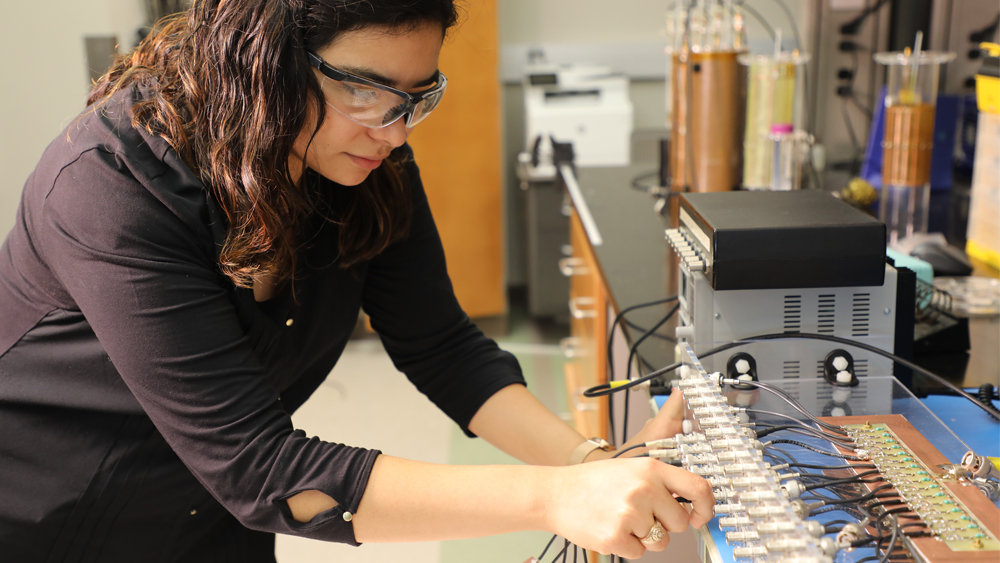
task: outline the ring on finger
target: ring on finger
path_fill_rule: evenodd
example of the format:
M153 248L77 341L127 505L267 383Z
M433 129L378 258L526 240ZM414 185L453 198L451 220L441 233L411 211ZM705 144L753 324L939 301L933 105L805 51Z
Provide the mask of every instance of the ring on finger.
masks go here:
M665 535L665 531L660 521L654 520L654 524L647 535L640 540L643 544L654 544L664 539Z

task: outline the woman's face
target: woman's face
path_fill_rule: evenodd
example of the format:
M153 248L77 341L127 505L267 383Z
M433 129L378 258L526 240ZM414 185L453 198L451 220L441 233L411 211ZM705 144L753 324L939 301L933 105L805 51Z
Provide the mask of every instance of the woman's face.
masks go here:
M381 28L364 28L342 34L330 44L315 53L334 68L370 79L398 89L413 93L427 89L428 79L436 75L443 36L440 24L425 24L405 33ZM396 148L405 142L411 130L405 126L405 117L383 128L368 128L352 121L327 105L325 118L310 144L317 113L314 105L310 103L305 123L294 144L289 160L289 168L296 182L303 172L303 164L331 181L348 186L360 184ZM314 69L317 79L322 81L323 76Z

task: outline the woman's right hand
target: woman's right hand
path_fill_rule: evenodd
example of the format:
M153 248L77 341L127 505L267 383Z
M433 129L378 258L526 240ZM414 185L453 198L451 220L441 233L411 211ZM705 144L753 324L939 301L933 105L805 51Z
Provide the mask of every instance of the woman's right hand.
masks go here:
M704 479L690 472L650 458L632 458L601 461L559 468L554 473L550 500L546 516L550 531L559 535L580 546L604 554L613 554L629 559L639 558L646 550L662 551L669 542L669 534L685 531L689 524L697 528L708 522L714 515L715 500L710 484ZM639 541L648 534L654 524L654 518L661 523L666 532L663 540L649 545ZM689 511L675 500L673 496L680 496L692 501L693 510Z

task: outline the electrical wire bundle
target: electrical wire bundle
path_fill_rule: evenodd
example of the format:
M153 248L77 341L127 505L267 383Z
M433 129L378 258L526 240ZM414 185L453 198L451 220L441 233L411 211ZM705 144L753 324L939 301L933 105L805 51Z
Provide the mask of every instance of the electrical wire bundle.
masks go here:
M875 550L875 555L861 559L858 563L872 561L883 563L902 557L910 557L901 538L933 535L930 530L884 478L872 463L863 463L864 457L853 455L856 444L844 429L819 419L810 413L787 392L771 383L756 381L728 380L719 375L719 383L754 387L771 394L792 408L803 420L777 412L751 409L738 409L754 417L754 422L746 424L755 430L757 439L772 435L770 440L761 444L765 456L775 461L784 478L796 478L801 498L813 516L835 511L848 514L852 519L827 522L823 527L823 534L837 534L838 547L854 549L870 548ZM934 379L939 377L906 360L858 342L831 336L807 334L781 334L767 335L736 341L713 348L699 357L704 357L760 340L804 338L824 340L867 349L888 357ZM586 390L585 396L606 396L664 376L682 366L679 362L636 379L616 380ZM779 445L803 449L812 454L853 462L838 464L803 463ZM642 447L655 447L661 444L648 443L634 446L616 453L615 458ZM961 395L971 400L986 411L991 412L962 389ZM818 440L834 446L831 451L814 445ZM822 470L817 473L803 470Z
M582 549L568 540L564 540L563 548L551 559L551 563L555 563L559 561L562 563L569 563L569 557L570 549L572 546L572 563L579 563L579 554L582 550L582 563L588 563L587 549ZM554 534L549 541L538 557L529 559L528 563L543 563L543 559L557 538L558 534Z
M845 512L854 520L835 520L822 523L822 535L836 534L835 545L840 548L858 549L872 547L877 555L860 559L856 563L875 561L886 563L896 554L909 554L900 539L904 536L915 537L930 534L922 522L899 523L899 518L919 520L915 513L884 478L874 464L863 463L828 465L801 462L785 449L777 448L778 443L792 445L823 456L861 463L863 457L821 449L811 444L792 439L778 438L763 443L764 455L776 462L786 476L795 478L801 492L799 500L806 502L811 517L830 512ZM810 439L828 442L838 450L855 451L855 443L844 430L804 413L817 426L811 426L781 414L768 411L747 409L747 413L758 417L753 425L758 439L777 432L805 435ZM800 412L804 410L795 400L778 388L762 382L753 382L748 384L773 393ZM781 425L759 422L759 417L784 419ZM819 473L790 473L804 469L823 470ZM925 529L905 533L902 528L919 526ZM734 380L722 380L723 383L741 383ZM861 489L862 485L868 485L870 490Z

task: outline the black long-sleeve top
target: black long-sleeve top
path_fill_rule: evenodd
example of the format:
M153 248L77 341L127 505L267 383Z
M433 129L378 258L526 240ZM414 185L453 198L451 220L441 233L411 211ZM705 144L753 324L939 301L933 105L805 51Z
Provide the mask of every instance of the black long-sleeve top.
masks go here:
M141 93L129 88L113 97L99 111L88 111L49 146L24 189L15 224L0 250L0 410L28 405L145 415L202 485L248 528L356 544L351 525L341 515L357 509L378 451L318 440L293 427L289 416L318 387L340 356L363 306L397 368L464 430L480 406L501 387L524 382L515 359L482 335L458 306L447 272L442 248L415 165L407 165L415 211L411 234L370 261L348 270L338 267L336 225L319 222L302 256L293 288L264 303L255 302L252 290L237 288L220 271L216 260L225 234L220 210L210 193L163 139L130 126L130 106ZM310 488L324 492L340 504L305 525L292 520L283 499ZM352 190L323 180L336 203L338 190Z

